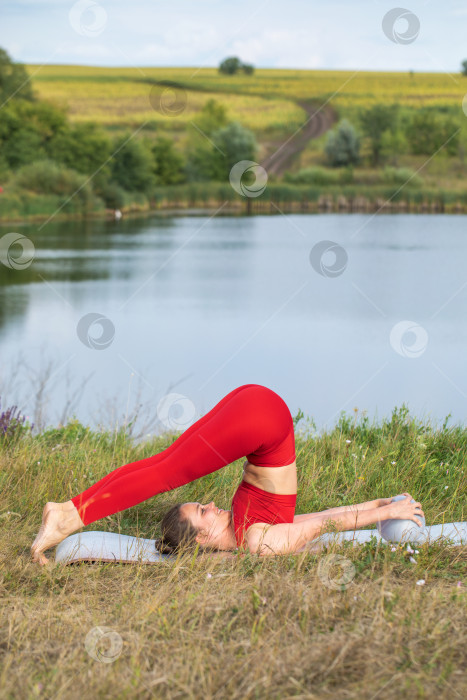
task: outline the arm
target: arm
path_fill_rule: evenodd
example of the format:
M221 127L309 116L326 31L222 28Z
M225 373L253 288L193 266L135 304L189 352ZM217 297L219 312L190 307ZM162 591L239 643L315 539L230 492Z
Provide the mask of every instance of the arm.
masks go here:
M294 523L314 518L323 514L333 515L338 513L349 512L361 511L375 509L387 505L391 502L391 498L377 499L359 504L347 506L342 506L328 509L315 513L294 515Z
M346 511L331 517L325 512L314 517L297 523L271 525L255 523L246 532L246 542L249 550L262 556L267 555L294 553L301 551L306 544L321 535L326 522L333 523L338 531L352 530L389 519L411 519L419 525L423 524L417 516L424 516L420 503L413 501L409 493L404 493L405 499L372 509Z
M295 553L299 550L308 542L315 539L322 533L323 525L328 521L333 522L338 531L351 530L378 522L392 517L392 511L391 506L387 505L376 508L359 511L344 511L330 518L328 513L317 514L313 517L302 521L286 524L269 525L257 523L249 527L246 534L246 540L249 550L262 556L280 554Z

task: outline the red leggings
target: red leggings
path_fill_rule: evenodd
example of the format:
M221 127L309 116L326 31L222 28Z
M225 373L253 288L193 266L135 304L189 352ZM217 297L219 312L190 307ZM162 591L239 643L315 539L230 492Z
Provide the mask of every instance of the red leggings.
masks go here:
M204 416L186 430L166 449L156 455L118 467L86 490L71 499L85 526L104 517L129 508L157 494L177 488L215 471L243 457L256 466L279 467L295 462L295 446L293 421L289 410L283 399L269 388L256 384L245 384L231 391Z

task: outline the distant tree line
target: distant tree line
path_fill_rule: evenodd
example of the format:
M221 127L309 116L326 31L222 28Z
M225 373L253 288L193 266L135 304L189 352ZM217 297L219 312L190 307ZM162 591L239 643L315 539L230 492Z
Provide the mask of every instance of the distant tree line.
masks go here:
M361 160L360 149L363 141L368 145L370 165L378 168L385 160L398 154L432 155L442 148L449 155L457 155L459 151L459 117L438 107L422 107L414 110L394 105L378 104L359 112L356 127L347 119L341 120L335 129L329 131L325 147L325 151L329 164L335 167L358 164Z
M85 175L93 182L80 190L82 196L89 196L90 189L105 202L108 207L119 208L124 204L125 192L137 192L150 197L157 187L188 182L216 180L226 182L233 165L240 160L255 160L257 144L253 133L238 123L229 120L225 107L212 99L208 100L189 128L186 148L183 153L178 150L173 140L165 136L136 138L129 132L113 138L95 123L71 124L65 112L51 103L38 100L33 93L24 67L11 61L5 51L0 51L0 103L6 102L0 112L0 184L10 180L14 186L45 194L60 194L67 190L74 191Z

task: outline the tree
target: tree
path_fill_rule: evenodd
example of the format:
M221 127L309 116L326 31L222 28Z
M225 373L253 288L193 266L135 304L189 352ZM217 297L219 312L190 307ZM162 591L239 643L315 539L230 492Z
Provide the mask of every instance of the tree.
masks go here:
M399 156L406 153L409 151L409 143L403 128L400 127L394 130L388 130L382 135L381 144L382 148L381 152L383 157L389 159L389 160L393 166L398 166Z
M111 167L109 162L103 169L102 167L112 153L110 139L99 128L96 124L91 122L78 125L72 128L67 124L57 132L51 140L48 149L49 155L55 160L81 173L92 175L99 170L100 175L109 175Z
M463 61L462 62L461 64L462 68L462 72L461 70L462 75L467 76L467 59Z
M228 181L230 171L234 164L243 160L249 160L254 161L257 149L257 143L254 134L237 122L232 122L225 127L214 132L212 136L214 147L212 154L213 158L213 170L215 179L224 180Z
M226 126L212 133L210 143L192 153L187 165L187 178L192 181L204 181L209 180L228 181L231 168L236 163L242 160L254 160L257 148L257 144L253 133L236 122L232 122Z
M240 59L236 57L228 57L221 62L219 66L219 72L227 75L231 75L236 74L242 65Z
M157 182L153 171L154 165L152 153L140 142L130 138L130 134L126 134L117 139L113 144L112 171L112 179L124 189L128 191L139 191L145 193L149 192Z
M336 166L344 166L358 163L360 145L359 138L354 127L347 119L343 119L338 125L336 129L330 132L327 138L325 149L328 158L331 165Z
M228 122L227 111L225 106L213 99L209 99L204 105L198 116L192 122L193 128L189 131L188 154L186 169L186 176L189 181L206 181L214 178L213 169L213 147L212 134L221 128L227 126Z
M66 116L63 111L46 102L30 102L26 100L16 100L12 99L1 109L0 130L0 147L2 158L12 170L36 160L46 157L48 153L48 146L55 133L66 126Z
M10 99L24 99L30 101L34 100L34 96L28 74L26 70L22 64L13 62L5 50L0 49L0 106Z
M380 164L381 155L383 147L383 134L389 129L396 129L398 120L398 105L388 105L378 104L360 113L360 121L363 133L369 140L370 144L372 165L376 167Z
M228 122L226 106L211 98L205 104L193 123L195 126L194 131L196 135L200 135L200 132L205 135L209 136L216 130L227 125Z
M228 75L233 75L237 73L241 70L246 74L249 75L253 74L254 70L254 66L251 64L247 64L243 63L238 57L228 57L221 62L219 66L219 72Z
M421 109L416 111L406 129L406 133L410 146L411 153L418 155L431 155L443 147L449 155L456 155L459 141L459 123L452 116L440 114L429 108Z
M184 160L181 154L176 151L172 140L164 137L159 137L152 146L152 152L154 159L154 164L153 171L155 175L157 184L166 185L177 184L184 181L185 177L184 168Z

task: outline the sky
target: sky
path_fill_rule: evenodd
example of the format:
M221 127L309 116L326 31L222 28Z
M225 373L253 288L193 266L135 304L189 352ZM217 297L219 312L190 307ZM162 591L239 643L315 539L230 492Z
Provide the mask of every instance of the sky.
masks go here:
M467 2L460 0L411 0L398 11L387 16L388 12L399 7L398 1L374 0L194 0L61 0L0 0L0 47L6 49L13 60L31 64L80 64L106 66L217 66L224 57L234 55L258 67L325 69L459 72L461 61L467 57Z

